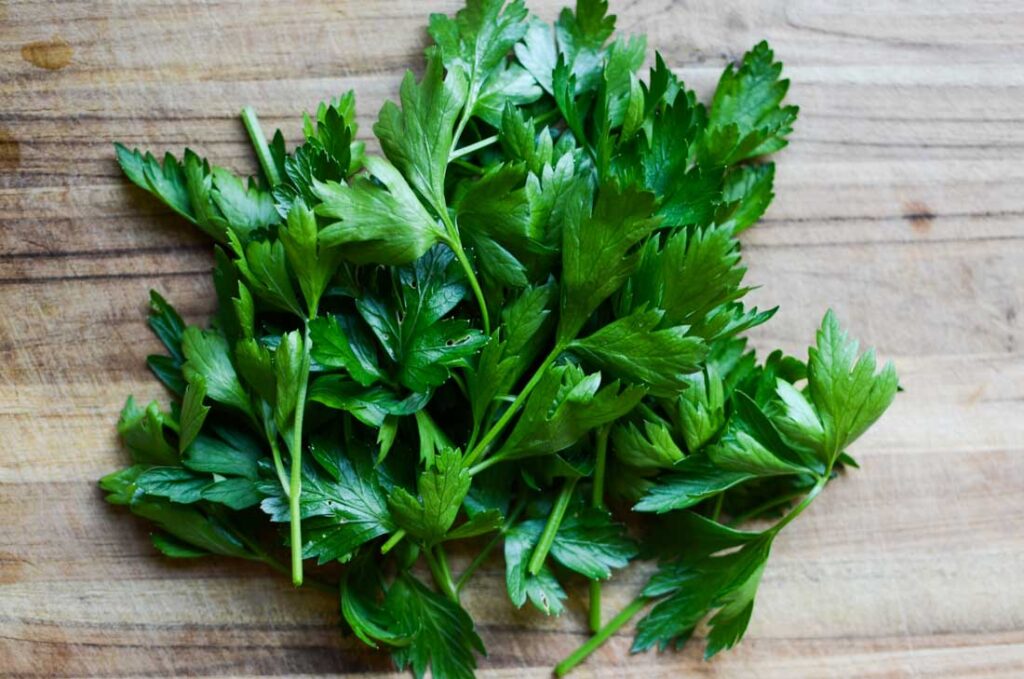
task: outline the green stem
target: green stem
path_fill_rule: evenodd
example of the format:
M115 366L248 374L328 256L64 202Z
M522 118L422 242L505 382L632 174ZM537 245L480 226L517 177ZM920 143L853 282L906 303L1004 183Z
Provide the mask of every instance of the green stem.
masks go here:
M787 513L782 519L769 529L769 532L776 534L803 512L813 501L824 488L828 482L831 470L831 467L817 482L814 486L801 502Z
M606 472L608 440L610 432L610 425L606 424L599 429L597 434L596 459L592 492L592 506L599 509L604 508L604 485ZM595 633L601 629L601 593L602 585L600 580L592 580L589 585L589 623L591 631Z
M286 496L290 496L289 478L284 466L282 455L277 440L277 433L265 427L266 436L271 448L275 469L280 483Z
M426 561L435 581L442 593L455 603L459 603L459 599L457 589L452 577L445 554L440 544L436 548L423 550ZM436 556L433 553L434 549L438 552Z
M562 677L573 669L604 643L610 637L627 623L647 605L648 599L642 596L637 598L611 620L588 640L556 666L554 671L556 676Z
M265 176L271 187L281 184L281 178L256 114L252 107L246 105L241 112L241 116Z
M545 124L560 117L561 116L561 112L557 107L537 117L534 121L534 126Z
M479 150L487 147L496 143L499 139L498 135L494 135L480 140L474 143L458 149L452 152L449 156L449 163L464 156L469 155Z
M486 171L483 167L480 166L460 158L450 162L452 164L474 173L475 174L483 175Z
M477 555L457 580L456 585L456 590L460 592L475 572L486 560L502 538L508 531L525 508L526 504L526 498L521 498L506 518L503 524L488 543Z
M591 580L589 584L589 596L588 603L589 607L588 614L588 621L590 630L593 634L599 632L601 627L601 606L602 584L600 580Z
M491 327L488 309L480 284L469 260L462 246L457 228L448 215L443 213L442 218L448 233L446 243L456 256L466 275L481 313L484 334L490 335Z
M380 551L382 555L386 554L392 549L406 536L406 532L404 529L400 529L391 535L387 541L382 545Z
M566 480L552 508L538 542L533 552L528 565L528 571L533 575L537 575L540 571L555 539L558 530L563 520L579 477L573 477Z
M301 586L303 581L303 567L300 499L301 495L302 453L302 435L306 395L310 364L310 355L311 345L308 327L306 322L303 335L303 352L299 380L299 390L297 396L293 425L293 437L291 449L290 509L290 525L292 568L292 578L294 586Z
M729 523L730 527L736 527L768 510L792 501L805 495L805 491L797 491L768 500L737 516Z
M711 516L711 521L718 522L723 508L725 492L720 492L715 500Z
M604 486L606 471L608 442L610 431L610 425L605 424L597 431L596 456L592 494L592 506L599 509L604 508Z
M534 373L531 378L498 420L484 435L466 457L464 461L464 466L469 467L477 460L511 420L530 394L540 381L547 369L564 349L559 343L552 350ZM497 459L487 461L489 466Z

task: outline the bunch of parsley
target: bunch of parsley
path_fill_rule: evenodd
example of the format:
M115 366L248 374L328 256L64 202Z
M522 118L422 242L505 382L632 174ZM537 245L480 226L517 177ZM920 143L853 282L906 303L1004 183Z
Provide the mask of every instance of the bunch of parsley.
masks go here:
M424 76L405 75L398 103L386 102L373 129L383 155L368 154L357 137L351 92L304 117L304 143L289 152L279 131L268 144L251 109L242 112L263 172L246 181L186 150L182 160L116 148L126 176L216 240L214 278L218 309L209 329L186 325L162 296L152 292L150 325L168 351L148 364L175 397L169 410L128 400L118 426L133 464L101 480L107 499L154 523L153 545L169 557L229 556L263 562L309 584L339 591L344 622L367 645L387 647L398 666L440 677L471 677L484 647L458 597L462 587L497 546L503 547L508 598L555 616L563 611L567 578L587 578L592 639L555 669L563 675L636 614L653 604L637 626L634 651L681 644L705 621L707 657L734 645L744 633L773 540L852 459L843 451L891 404L898 383L891 365L877 372L872 352L861 355L828 313L805 362L777 351L758 362L742 335L774 314L743 305L746 288L737 235L759 220L772 198L774 166L764 158L785 146L798 109L783 104L788 84L764 42L726 69L707 107L657 58L646 82L636 75L646 55L643 37L611 39L615 21L601 0L581 0L551 25L529 16L521 1L471 0L454 18L432 15ZM641 554L659 565L636 601L603 625L599 584ZM456 578L445 552L458 540L477 556ZM761 530L741 530L753 518Z

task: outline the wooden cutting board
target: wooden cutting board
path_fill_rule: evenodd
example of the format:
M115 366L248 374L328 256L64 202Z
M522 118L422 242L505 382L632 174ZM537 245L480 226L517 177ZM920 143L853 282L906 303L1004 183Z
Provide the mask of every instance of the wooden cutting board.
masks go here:
M782 308L757 341L803 354L822 312L831 305L855 335L896 361L905 390L880 425L855 446L863 468L838 482L777 541L745 643L707 664L697 650L628 657L629 634L617 635L576 676L678 677L1024 676L1024 6L1018 1L639 0L613 3L622 30L644 33L688 83L707 94L724 64L764 37L770 39L793 81L791 96L803 108L792 144L779 158L776 200L763 223L744 238L757 303ZM295 141L302 109L350 87L358 92L364 136L384 98L394 96L403 68L419 65L427 13L455 11L459 3L376 0L288 3L269 0L174 3L145 0L65 3L0 1L0 675L45 677L69 675L387 673L388 661L339 636L336 600L316 592L298 591L266 569L213 560L178 564L155 555L141 523L102 502L94 481L125 462L113 426L125 395L165 399L143 361L158 346L143 323L147 291L156 287L196 323L210 314L210 244L120 177L110 142L178 152L186 145L240 172L256 169L236 113L246 103ZM504 598L501 566L491 563L465 596L489 650L481 676L547 676L551 666L584 639L585 613L578 598L561 620L512 609ZM629 601L644 579L639 569L617 579L606 595L609 611ZM533 0L532 9L551 19L560 2Z

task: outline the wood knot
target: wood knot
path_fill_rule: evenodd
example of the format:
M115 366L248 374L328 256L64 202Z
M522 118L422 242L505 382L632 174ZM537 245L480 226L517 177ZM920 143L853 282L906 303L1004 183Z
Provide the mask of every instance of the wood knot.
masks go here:
M0 170L14 170L19 166L21 158L20 145L8 132L0 127Z
M25 44L21 49L21 55L24 60L40 68L48 70L58 70L70 64L73 54L71 45L59 37L55 36L47 41L38 41Z
M932 228L933 222L936 216L925 203L918 201L906 202L904 206L903 218L909 222L914 231L921 233L927 233Z

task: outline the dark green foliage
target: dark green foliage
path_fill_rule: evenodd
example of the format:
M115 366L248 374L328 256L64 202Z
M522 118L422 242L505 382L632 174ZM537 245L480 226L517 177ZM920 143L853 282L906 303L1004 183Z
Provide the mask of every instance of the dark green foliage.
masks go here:
M773 316L743 305L748 291L738 235L761 218L773 197L774 165L762 157L785 147L798 110L783 103L789 85L767 44L761 43L724 73L709 105L702 104L657 56L648 78L638 75L647 47L643 37L614 38L615 21L604 0L580 0L551 26L530 15L521 0L470 0L455 17L432 15L424 75L405 75L397 102L385 103L373 128L384 156L368 155L356 139L355 96L350 92L305 115L302 144L289 152L279 131L268 144L249 109L244 115L264 176L243 180L186 150L182 159L156 157L116 145L117 158L128 178L216 240L216 312L209 328L190 325L154 290L148 323L167 351L147 363L175 400L169 411L128 398L117 426L132 464L100 481L108 500L153 523L152 545L168 557L228 556L264 562L302 582L303 562L317 563L318 585L340 589L344 622L365 644L387 647L398 667L444 679L472 677L484 647L458 591L492 548L502 545L507 596L517 608L529 601L548 616L562 614L573 579L606 580L639 556L659 563L630 614L654 602L637 627L634 651L679 645L704 628L708 658L743 637L774 539L852 459L846 449L887 409L898 388L891 364L878 371L872 351L861 355L829 311L805 362L776 352L758 361L743 334ZM455 581L444 550L467 539L483 554ZM757 531L735 527L762 518ZM434 588L418 579L429 570Z

